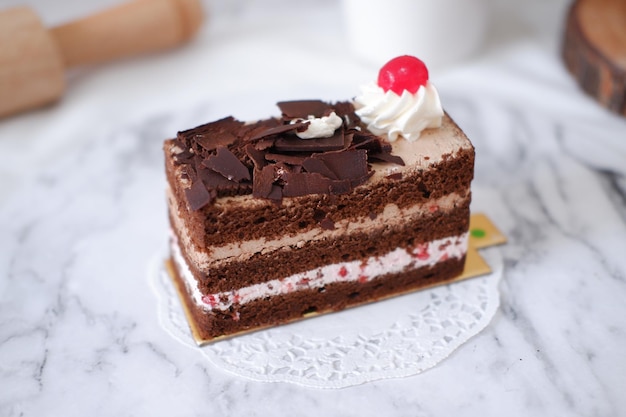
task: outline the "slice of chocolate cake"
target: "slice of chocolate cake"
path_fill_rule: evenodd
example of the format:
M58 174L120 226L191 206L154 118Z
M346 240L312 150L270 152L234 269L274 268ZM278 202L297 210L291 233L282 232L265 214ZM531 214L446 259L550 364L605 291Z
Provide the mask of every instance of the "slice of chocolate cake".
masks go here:
M334 311L449 281L462 272L467 248L471 181L473 176L474 150L471 143L450 117L441 110L437 93L425 74L414 88L398 77L367 87L354 102L325 103L315 100L278 103L282 116L246 124L230 117L177 133L177 137L164 143L168 187L167 192L172 233L171 244L172 270L199 340L205 341L297 320L311 314ZM399 72L394 66L414 65L413 57L400 57L400 63L391 61L382 71Z

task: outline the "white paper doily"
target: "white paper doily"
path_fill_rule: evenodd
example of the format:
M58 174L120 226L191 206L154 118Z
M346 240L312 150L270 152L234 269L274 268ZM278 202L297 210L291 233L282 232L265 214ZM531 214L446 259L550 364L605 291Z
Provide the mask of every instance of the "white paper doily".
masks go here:
M503 272L502 258L497 247L480 251L493 270L491 274L429 289L371 304L313 318L217 342L204 347L198 347L192 337L179 298L164 266L165 255L161 253L155 256L149 275L151 284L158 296L159 319L165 330L178 340L201 354L217 367L240 376L260 381L294 383L315 388L341 388L381 379L403 377L418 374L442 361L460 346L487 326L499 306L498 284Z

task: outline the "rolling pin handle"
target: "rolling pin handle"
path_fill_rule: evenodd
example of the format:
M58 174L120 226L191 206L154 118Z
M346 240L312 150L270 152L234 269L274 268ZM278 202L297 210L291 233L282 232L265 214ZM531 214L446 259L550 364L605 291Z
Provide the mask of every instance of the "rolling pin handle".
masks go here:
M67 68L98 64L121 58L152 52L173 47L187 41L197 32L203 21L203 14L199 0L135 0L83 19L51 29L51 34L58 44Z

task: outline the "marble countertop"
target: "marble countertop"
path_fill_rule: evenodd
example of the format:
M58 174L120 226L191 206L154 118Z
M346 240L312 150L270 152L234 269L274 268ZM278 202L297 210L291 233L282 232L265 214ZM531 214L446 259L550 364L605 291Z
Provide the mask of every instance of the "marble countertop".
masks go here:
M155 296L146 279L150 263L168 239L161 150L162 140L180 129L231 113L245 119L270 115L277 100L318 96L330 100L354 97L359 84L371 80L378 69L351 56L344 39L340 3L328 0L319 2L269 0L258 2L207 2L212 17L194 42L174 51L71 72L68 92L58 105L0 121L0 416L87 415L226 415L483 416L626 416L626 218L626 120L609 113L581 93L564 68L557 53L566 2L493 0L488 41L477 55L461 64L431 72L445 107L472 140L477 151L475 185L479 191L471 208L485 211L510 239L500 250L504 265L499 308L489 325L433 368L411 377L380 380L346 388L321 390L288 383L255 382L218 369L172 338L158 323ZM81 2L64 0L65 8L31 0L48 24L54 24L117 2ZM0 7L16 3L2 0Z

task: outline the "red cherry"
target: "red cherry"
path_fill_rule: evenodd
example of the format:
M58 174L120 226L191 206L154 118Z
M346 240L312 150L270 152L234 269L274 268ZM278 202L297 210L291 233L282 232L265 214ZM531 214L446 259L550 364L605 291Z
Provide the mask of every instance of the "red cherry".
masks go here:
M421 86L425 85L429 78L427 67L421 60L415 57L407 55L403 55L392 59L381 68L378 78L378 85L386 92L390 90L401 96L403 90L407 90L414 95Z

